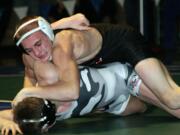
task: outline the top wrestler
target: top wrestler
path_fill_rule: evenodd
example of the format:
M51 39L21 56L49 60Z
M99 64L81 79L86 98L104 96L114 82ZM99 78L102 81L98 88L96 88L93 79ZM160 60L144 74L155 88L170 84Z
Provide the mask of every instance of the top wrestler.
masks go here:
M98 64L102 64L117 61L130 63L143 81L160 100L164 104L173 109L180 108L180 88L172 79L164 65L159 60L154 57L150 56L148 52L144 49L147 44L142 36L134 30L130 28L124 28L118 25L102 24L93 25L88 29L84 31L75 30L69 29L60 31L55 34L55 38L52 30L47 22L42 17L26 17L21 20L14 35L16 45L24 50L23 57L23 61L25 65L25 74L24 87L14 100L14 104L22 100L23 98L31 96L63 101L76 100L79 95L79 76L77 68L77 64L85 64L91 66L95 66ZM33 66L34 61L51 61L55 65L58 70L58 74L61 76L61 80L52 85L41 87L36 87L36 79L34 75ZM51 94L49 94L49 90L51 90Z

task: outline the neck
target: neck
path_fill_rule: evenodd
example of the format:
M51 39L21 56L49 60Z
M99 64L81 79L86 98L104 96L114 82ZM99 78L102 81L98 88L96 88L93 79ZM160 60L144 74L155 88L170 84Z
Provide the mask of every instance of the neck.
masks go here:
M67 111L71 106L72 104L72 102L57 102L59 103L54 103L56 104L57 112L58 113Z

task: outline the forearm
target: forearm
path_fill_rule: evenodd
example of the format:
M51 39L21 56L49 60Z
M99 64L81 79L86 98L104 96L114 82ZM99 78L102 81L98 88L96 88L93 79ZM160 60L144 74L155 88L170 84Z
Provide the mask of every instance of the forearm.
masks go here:
M79 13L74 15L73 15L69 17L64 18L55 22L51 24L51 26L53 30L60 29L64 29L71 28L81 30L87 30L89 25L89 21L83 14Z
M66 82L61 82L63 81L56 83L52 85L43 86L33 87L29 87L26 91L25 96L28 97L34 97L32 96L36 97L48 99L53 100L63 101L67 101L76 100L79 96L79 89L73 86L70 83Z
M58 81L51 84L44 85L40 85L36 87L29 87L23 89L25 90L22 90L25 95L23 96L28 97L33 97L31 96L37 97L54 100L65 101L74 100L78 98L79 96L80 83L79 80L79 73L76 66L69 66L69 69L67 66L67 70L69 71L65 71L64 70L65 74L61 73L61 80L58 80ZM66 74L67 73L69 74Z
M11 109L7 110L0 111L0 124L2 120L13 120L13 116L12 111Z
M69 25L70 21L71 21L69 17L67 17L62 19L61 19L53 23L51 23L51 26L53 30L60 29L64 29L70 27Z
M79 71L78 73L76 67L74 67L70 70L68 67L67 70L71 72L64 71L64 72L69 74L68 75L67 75L63 75L61 72L61 78L65 78L60 80L53 82L55 83L48 83L44 85L40 85L42 84L38 82L39 84L39 86L24 87L16 96L13 103L14 103L14 105L19 102L23 99L27 97L36 97L48 99L52 100L65 101L76 100L79 96L79 91L80 87L79 80ZM72 76L70 77L67 76L70 75Z
M4 127L4 123L5 123L13 121L5 118L1 118L0 116L0 130Z

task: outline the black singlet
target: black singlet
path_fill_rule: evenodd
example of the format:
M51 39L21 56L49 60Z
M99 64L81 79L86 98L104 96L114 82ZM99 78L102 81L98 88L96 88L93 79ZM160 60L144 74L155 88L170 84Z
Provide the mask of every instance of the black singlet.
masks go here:
M91 26L97 29L101 34L103 39L102 48L98 54L92 59L91 60L84 63L81 65L96 66L99 64L104 64L112 62L116 62L118 61L122 63L129 63L133 66L134 66L140 61L146 58L151 57L150 54L151 54L149 50L147 50L148 45L143 36L142 35L131 28L125 27L119 26L121 25L105 24L92 24Z

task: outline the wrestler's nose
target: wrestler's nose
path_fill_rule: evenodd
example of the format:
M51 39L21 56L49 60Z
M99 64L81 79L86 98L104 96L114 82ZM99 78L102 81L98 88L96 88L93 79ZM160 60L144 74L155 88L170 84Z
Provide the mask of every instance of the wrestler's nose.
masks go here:
M41 52L38 48L34 49L36 48L33 48L34 55L38 57L39 55L40 57L40 52Z

